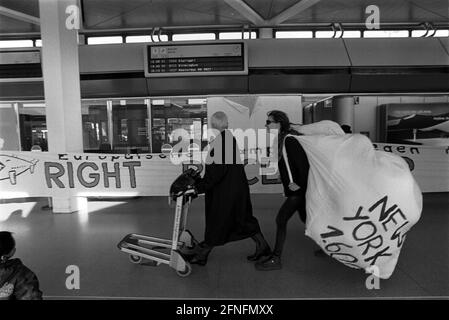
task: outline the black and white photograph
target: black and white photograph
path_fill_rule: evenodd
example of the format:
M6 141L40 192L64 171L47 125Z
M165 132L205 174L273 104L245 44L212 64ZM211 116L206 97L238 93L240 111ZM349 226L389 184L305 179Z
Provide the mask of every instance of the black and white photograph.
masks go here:
M220 319L240 318L285 319L288 307L297 310L304 301L405 300L449 300L449 1L437 0L0 0L0 300L86 301L137 300L155 304L166 317Z

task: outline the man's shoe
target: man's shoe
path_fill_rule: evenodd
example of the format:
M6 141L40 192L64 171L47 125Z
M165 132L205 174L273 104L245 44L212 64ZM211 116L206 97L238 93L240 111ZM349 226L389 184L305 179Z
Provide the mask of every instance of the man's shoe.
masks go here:
M212 247L207 246L207 245L203 243L198 246L198 252L191 257L188 261L191 263L189 264L197 264L203 266L207 264L208 257L212 249Z
M205 256L195 255L189 261L190 264L195 264L199 265L204 266L207 264L208 255Z
M273 255L271 257L255 264L255 268L260 271L265 271L278 270L282 268L281 259L279 256Z
M253 255L247 256L247 260L254 262L257 261L263 257L272 255L271 254L271 250L269 246L267 246L263 249L261 250L257 250L256 248L256 252Z

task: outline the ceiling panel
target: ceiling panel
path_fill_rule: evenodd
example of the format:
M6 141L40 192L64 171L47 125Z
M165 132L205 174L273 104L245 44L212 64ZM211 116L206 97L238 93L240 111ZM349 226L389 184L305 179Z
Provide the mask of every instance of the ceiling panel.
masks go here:
M39 17L39 0L0 0L0 6L23 13L27 14L32 16Z
M84 28L93 30L131 28L145 28L175 26L232 25L250 24L243 14L229 6L224 0L80 0L83 10ZM413 23L427 22L449 23L449 0L376 0L375 4L380 8L380 23L408 22ZM316 4L292 17L283 23L330 23L334 22L347 23L364 23L368 14L364 12L367 6L373 4L373 0L321 0ZM262 16L265 20L269 20L299 2L301 0L244 0L247 4ZM0 0L0 6L37 17L39 16L39 0ZM16 19L0 16L0 33L13 33L34 32L38 30L38 26L22 22Z
M248 22L245 18L221 0L195 0L191 1L169 0L155 0L151 1L145 0L112 0L108 1L94 0L83 0L84 23L84 27L88 29L133 28L142 28L172 26L187 26L210 25L233 24L243 24Z
M26 33L39 32L40 29L38 25L33 24L18 20L8 16L0 15L0 33ZM0 0L0 6L22 13L35 17L39 17L39 9L38 0Z
M262 1L258 0L246 0L245 2L260 15L266 20L268 20L302 0L266 0Z
M39 32L40 30L39 26L34 24L21 21L8 17L4 16L0 16L0 33L24 33Z
M83 0L85 20L85 27L103 29L120 27L135 28L148 27L209 25L232 24L242 24L249 23L247 19L237 11L229 6L222 0L195 0L191 1L177 0L155 0L151 1L141 0L111 0L107 1L97 0ZM433 22L449 22L448 10L449 2L445 0L377 0L376 4L380 10L380 23L409 22L417 23L426 21ZM373 0L322 0L318 3L289 19L284 23L330 23L334 22L347 23L364 23L368 15L364 12L368 6L373 4ZM265 19L269 20L300 1L297 0L246 0L245 2Z
M447 23L449 20L449 14L448 10L449 4L448 0L377 0L375 3L371 0L322 0L310 8L291 18L285 23L328 23L332 22L351 23L364 23L368 15L364 12L368 6L374 4L379 7L381 23L409 22L418 23L426 21Z

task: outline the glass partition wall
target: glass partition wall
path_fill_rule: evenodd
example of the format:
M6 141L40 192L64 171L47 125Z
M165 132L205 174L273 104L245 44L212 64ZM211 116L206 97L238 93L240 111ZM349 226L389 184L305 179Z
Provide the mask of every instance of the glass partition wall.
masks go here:
M112 100L112 149L114 153L150 153L151 149L148 137L149 137L148 120L148 99L121 99L121 100Z
M46 121L46 113L45 104L41 101L34 102L33 100L29 102L21 102L17 103L18 107L20 134L20 142L21 150L26 151L48 151L48 135Z
M184 129L189 133L192 139L188 150L198 150L204 148L207 143L207 105L206 98L190 97L161 98L83 99L81 108L84 152L91 153L160 153L164 151L164 146L172 147L179 141L174 138L173 132L177 129ZM10 109L13 118L17 118L18 128L16 132L21 134L13 149L19 149L23 151L39 150L48 151L48 135L46 121L46 110L44 101L28 101L26 102L13 102L6 104L2 103L4 113ZM7 118L2 113L2 118Z
M82 101L82 118L83 140L83 144L84 152L111 152L111 142L109 130L108 107L108 101L104 100L92 100L90 101Z
M153 99L151 104L152 120L152 140L153 152L157 153L165 151L163 147L173 147L178 141L172 133L177 129L183 129L188 132L190 139L190 143L188 147L189 151L198 151L206 146L207 142L207 103L206 99L168 98L170 99Z

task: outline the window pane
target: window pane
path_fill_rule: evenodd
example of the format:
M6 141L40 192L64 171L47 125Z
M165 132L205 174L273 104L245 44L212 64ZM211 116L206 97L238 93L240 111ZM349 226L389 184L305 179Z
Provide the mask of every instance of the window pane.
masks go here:
M113 153L149 153L150 151L148 136L148 116L147 105L143 99L128 99L124 100L114 100L112 104L113 141Z
M162 145L165 144L166 138L166 132L165 130L166 126L165 122L165 118L154 118L153 116L152 131L152 148L153 148L152 152L155 153L160 153Z
M334 34L334 32L332 31L318 31L315 33L315 37L318 38L332 38ZM335 36L335 37L339 37L341 34L340 30L339 32L338 30Z
M19 150L19 138L18 131L17 114L13 103L9 103L1 102L0 105L0 150L12 150L16 151ZM1 165L0 168L1 171Z
M207 104L206 99L200 99L174 98L161 100L158 99L152 100L152 140L153 152L157 153L161 152L161 147L168 144L173 146L180 142L180 139L175 139L174 134L174 130L179 129L184 129L187 133L190 139L187 144L183 145L183 150L188 151L197 151L204 148L207 144L207 124L207 109ZM160 101L164 101L163 105Z
M242 39L242 32L222 32L220 33L219 34L219 39L223 40L232 39ZM250 35L252 40L257 38L257 36L256 32L251 32L251 34L248 32L244 32L244 39L250 39Z
M91 101L82 101L82 116L83 138L83 146L85 152L106 153L111 151L108 122L107 109L107 100L103 100Z
M46 123L46 112L45 103L41 101L31 102L19 103L19 111L20 133L21 147L22 151L28 151L35 150L48 151L48 133Z
M36 39L35 46L38 47L42 47L42 40L38 39L37 41Z
M275 37L278 38L313 38L313 32L311 31L278 31L275 33Z
M131 43L148 42L152 42L151 37L152 36L128 36L125 38L125 42L127 43Z
M174 34L172 38L174 42L175 41L181 41L200 40L214 40L217 38L216 37L214 33L198 33L196 34Z
M136 43L149 42L153 42L151 36L149 35L145 35L147 36L127 36L125 39L126 43ZM166 35L161 35L160 38L161 41L168 41L168 36ZM159 37L156 35L153 36L154 42L159 42Z
M344 31L343 36L343 38L360 38L361 36L361 31Z
M114 36L116 37L88 37L88 42L86 42L90 45L99 44L107 44L122 43L122 37L118 36Z
M437 30L435 34L435 37L449 37L449 30Z
M427 33L428 35L432 35L433 33L433 31L426 32L428 31L424 30L413 30L412 33L412 37L422 37ZM449 30L437 30L435 33L434 37L448 37L449 35Z
M410 36L407 30L385 30L387 31L379 30L373 30L371 31L365 31L364 33L364 37L367 38L391 38L406 37Z
M421 37L425 35L426 34L426 30L413 30L412 33L412 37Z
M0 48L9 48L28 47L33 47L33 41L31 40L4 40L0 41Z

